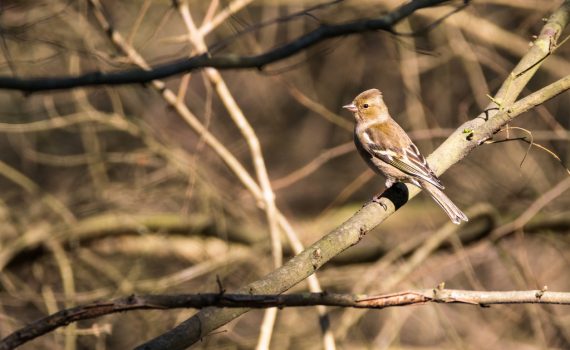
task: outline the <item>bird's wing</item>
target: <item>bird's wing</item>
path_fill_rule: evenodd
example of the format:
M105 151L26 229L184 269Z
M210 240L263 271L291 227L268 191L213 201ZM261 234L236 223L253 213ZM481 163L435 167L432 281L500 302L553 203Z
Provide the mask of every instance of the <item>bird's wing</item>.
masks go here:
M386 142L389 138L384 137L385 130L377 128L370 128L364 132L366 137L371 142L363 142L365 148L370 154L391 165L397 169L413 177L419 178L428 182L441 189L444 189L444 187L439 179L430 167L426 160L421 154L417 148L406 135L404 139L399 139L396 144ZM405 134L402 129L396 126Z

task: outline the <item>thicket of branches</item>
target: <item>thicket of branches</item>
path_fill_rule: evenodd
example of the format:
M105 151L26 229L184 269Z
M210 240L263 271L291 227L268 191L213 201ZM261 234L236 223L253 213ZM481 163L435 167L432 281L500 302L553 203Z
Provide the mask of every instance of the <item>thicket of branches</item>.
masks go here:
M26 343L33 348L183 348L192 344L201 348L305 348L404 347L473 348L570 347L565 306L528 304L568 303L570 286L568 279L570 179L568 175L570 61L566 40L570 2L484 0L475 2L430 0L402 1L261 2L245 1L65 1L3 2L0 78L0 191L0 350ZM393 115L427 156L446 186L446 193L470 216L470 223L456 227L428 197L413 198L417 190L398 186L383 195L387 210L368 200L383 189L383 179L368 171L352 146L352 117L340 109L359 92L374 87L381 89ZM359 309L432 302L456 302L480 305L515 302L525 304L487 308L430 305L376 310ZM245 309L309 305L317 307L256 310ZM287 290L312 294L275 296ZM235 293L270 295L244 299ZM185 307L206 308L198 313Z

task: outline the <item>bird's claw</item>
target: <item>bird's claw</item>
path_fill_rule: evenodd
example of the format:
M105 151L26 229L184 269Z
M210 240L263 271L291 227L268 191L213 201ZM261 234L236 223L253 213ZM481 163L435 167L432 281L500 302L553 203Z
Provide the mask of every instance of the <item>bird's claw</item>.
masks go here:
M377 195L372 198L372 202L376 203L383 207L384 210L387 211L387 205L381 201L381 196L379 195Z

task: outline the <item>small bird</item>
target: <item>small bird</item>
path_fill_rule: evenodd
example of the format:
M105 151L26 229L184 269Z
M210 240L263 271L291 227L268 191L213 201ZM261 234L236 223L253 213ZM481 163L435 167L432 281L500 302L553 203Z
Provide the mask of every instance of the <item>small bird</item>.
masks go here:
M353 112L356 122L354 132L354 141L357 149L370 168L386 177L386 188L390 187L396 182L407 182L419 187L427 192L446 213L454 224L458 224L462 221L468 221L467 217L442 191L444 187L416 146L402 128L392 118L385 103L381 92L377 89L372 89L361 92L351 103L342 107Z

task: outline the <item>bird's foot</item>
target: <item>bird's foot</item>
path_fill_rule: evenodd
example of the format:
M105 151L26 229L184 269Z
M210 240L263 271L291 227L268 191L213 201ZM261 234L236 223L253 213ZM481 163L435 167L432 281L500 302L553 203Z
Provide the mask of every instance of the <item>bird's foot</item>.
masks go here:
M381 201L381 194L378 194L373 197L371 202L376 203L383 207L384 210L387 211L387 205Z

